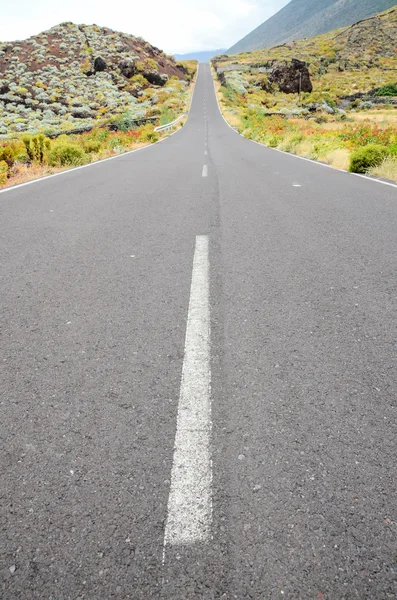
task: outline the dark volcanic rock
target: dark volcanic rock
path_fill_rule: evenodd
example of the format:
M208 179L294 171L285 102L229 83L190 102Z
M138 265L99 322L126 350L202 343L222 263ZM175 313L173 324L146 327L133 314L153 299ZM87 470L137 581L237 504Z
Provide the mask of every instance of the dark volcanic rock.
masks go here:
M312 92L313 88L311 81L309 72L305 62L300 61L293 58L291 63L283 62L277 62L272 69L269 75L269 82L273 84L277 84L281 92L286 93Z
M118 66L121 72L125 77L129 78L133 77L136 73L136 69L134 61L131 59L123 59L118 65Z
M153 85L162 86L164 86L166 82L162 77L161 73L160 73L156 71L150 71L148 72L144 72L143 75L147 80L147 81Z
M96 57L94 63L94 68L95 72L100 72L105 71L105 70L107 66L106 62L103 58L99 56L100 57Z
M218 72L217 70L217 75L218 79L222 86L226 86L226 80L224 72L219 70Z

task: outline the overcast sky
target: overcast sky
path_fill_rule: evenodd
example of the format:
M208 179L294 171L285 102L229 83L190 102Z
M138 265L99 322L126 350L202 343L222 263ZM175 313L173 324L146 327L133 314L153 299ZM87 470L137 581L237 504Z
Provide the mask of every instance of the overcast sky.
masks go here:
M229 47L289 2L289 0L142 0L106 0L69 0L59 3L52 0L4 0L1 7L0 34L0 41L10 41L27 38L64 21L70 21L80 24L96 24L140 36L169 53L181 53L197 50L208 50Z

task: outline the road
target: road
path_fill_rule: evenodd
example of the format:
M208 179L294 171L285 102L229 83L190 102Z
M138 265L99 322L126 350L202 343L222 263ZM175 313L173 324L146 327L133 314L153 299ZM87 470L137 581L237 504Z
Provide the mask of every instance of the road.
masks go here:
M1 243L1 477L0 595L3 600L216 599L388 599L397 597L397 376L396 287L397 189L298 159L245 140L226 125L219 111L208 65L201 65L188 123L172 137L148 148L0 194Z

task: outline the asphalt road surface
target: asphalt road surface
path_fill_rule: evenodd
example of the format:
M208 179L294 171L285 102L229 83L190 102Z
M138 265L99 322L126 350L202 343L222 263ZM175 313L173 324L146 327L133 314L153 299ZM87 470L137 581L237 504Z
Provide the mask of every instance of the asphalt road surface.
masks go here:
M245 140L225 124L218 108L208 64L201 66L188 123L172 137L148 148L0 194L1 395L0 564L1 600L220 599L376 600L397 598L397 353L396 304L397 189L285 155Z

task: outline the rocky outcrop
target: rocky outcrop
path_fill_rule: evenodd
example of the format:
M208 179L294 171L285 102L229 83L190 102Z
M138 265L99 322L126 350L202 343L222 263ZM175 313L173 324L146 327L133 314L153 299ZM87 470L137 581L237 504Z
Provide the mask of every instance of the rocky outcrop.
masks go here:
M218 79L222 86L225 86L226 84L226 80L224 71L220 70L216 70L217 76Z
M270 71L269 78L269 82L278 86L281 92L289 94L303 92L312 92L313 86L310 78L310 74L305 62L293 58L291 63L283 62L277 62Z
M168 79L168 76L164 77L164 75L158 72L153 70L154 71L147 71L143 72L143 75L147 81L153 85L160 86L164 86Z
M96 57L94 61L94 69L95 73L105 71L107 66L106 61L100 56L98 57Z
M132 77L136 74L136 69L134 60L130 59L123 59L118 65L122 75L128 79Z

